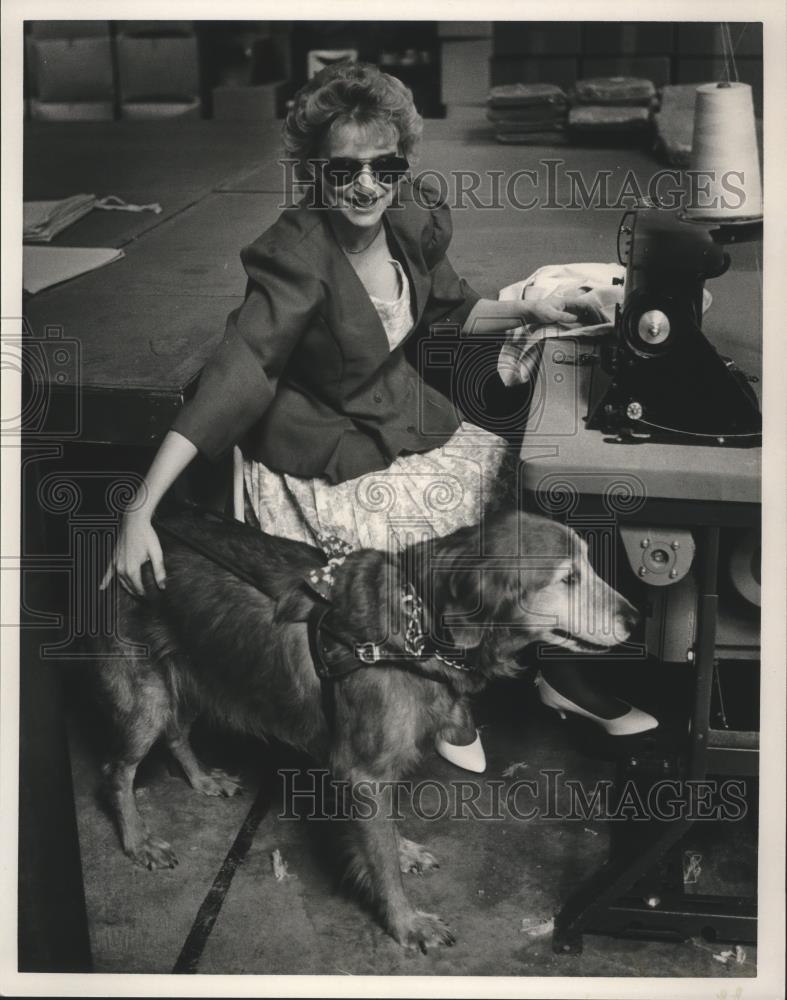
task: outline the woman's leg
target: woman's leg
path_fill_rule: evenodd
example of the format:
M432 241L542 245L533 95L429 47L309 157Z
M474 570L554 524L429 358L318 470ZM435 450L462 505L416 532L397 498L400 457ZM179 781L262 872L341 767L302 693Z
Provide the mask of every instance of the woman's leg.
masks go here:
M658 727L658 720L649 714L601 691L586 680L581 667L575 664L551 664L546 671L542 671L536 680L542 702L549 707L554 709L564 718L570 713L592 721L611 736L629 736L649 731Z
M628 704L606 693L593 682L593 674L588 668L573 662L563 662L541 667L541 674L545 681L567 699L603 719L611 719L624 715L629 709Z

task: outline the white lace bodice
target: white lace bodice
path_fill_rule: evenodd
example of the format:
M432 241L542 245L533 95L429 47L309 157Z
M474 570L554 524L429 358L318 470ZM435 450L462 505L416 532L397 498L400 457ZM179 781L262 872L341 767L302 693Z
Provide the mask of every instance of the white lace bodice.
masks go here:
M391 351L395 349L412 329L413 323L409 282L400 262L392 258L390 262L396 270L399 278L399 294L396 300L391 301L380 299L370 294L370 298L386 331Z

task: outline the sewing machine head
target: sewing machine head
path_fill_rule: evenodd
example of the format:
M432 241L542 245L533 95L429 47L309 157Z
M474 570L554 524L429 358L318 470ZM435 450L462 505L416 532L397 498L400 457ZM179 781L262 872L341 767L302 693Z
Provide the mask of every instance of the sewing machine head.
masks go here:
M622 440L654 440L704 444L749 445L761 442L761 419L757 400L744 375L728 359L721 358L702 333L703 293L705 280L722 275L730 266L730 258L722 246L725 230L687 220L665 209L645 208L625 213L618 234L618 256L626 268L624 301L616 310L614 342L602 349L601 366L596 366L591 387L588 426L616 434Z

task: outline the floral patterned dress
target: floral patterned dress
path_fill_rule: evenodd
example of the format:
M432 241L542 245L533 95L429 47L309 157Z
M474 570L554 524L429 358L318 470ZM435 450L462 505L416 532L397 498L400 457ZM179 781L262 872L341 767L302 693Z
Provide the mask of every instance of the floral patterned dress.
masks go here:
M334 485L323 479L306 479L272 471L258 461L243 459L235 448L235 517L257 522L261 530L318 546L326 536L335 535L354 546L393 550L429 535L443 536L458 528L477 522L485 508L493 506L506 489L500 480L513 474L511 448L504 439L465 421L444 445L425 452L399 455L389 467ZM413 327L409 282L399 261L390 260L399 276L399 292L396 300L388 301L369 295L385 328L391 351L397 347Z

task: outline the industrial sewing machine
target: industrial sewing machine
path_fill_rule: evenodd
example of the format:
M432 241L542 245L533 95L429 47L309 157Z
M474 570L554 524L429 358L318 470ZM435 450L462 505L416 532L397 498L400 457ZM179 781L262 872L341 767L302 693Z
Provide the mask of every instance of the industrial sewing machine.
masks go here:
M722 245L757 235L739 226L695 222L662 208L642 208L625 213L618 232L618 258L626 268L624 302L616 308L614 344L604 345L591 382L587 426L615 434L623 441L651 440L741 447L761 444L762 424L758 401L746 375L729 359L721 357L701 332L704 281L724 274L731 262Z

